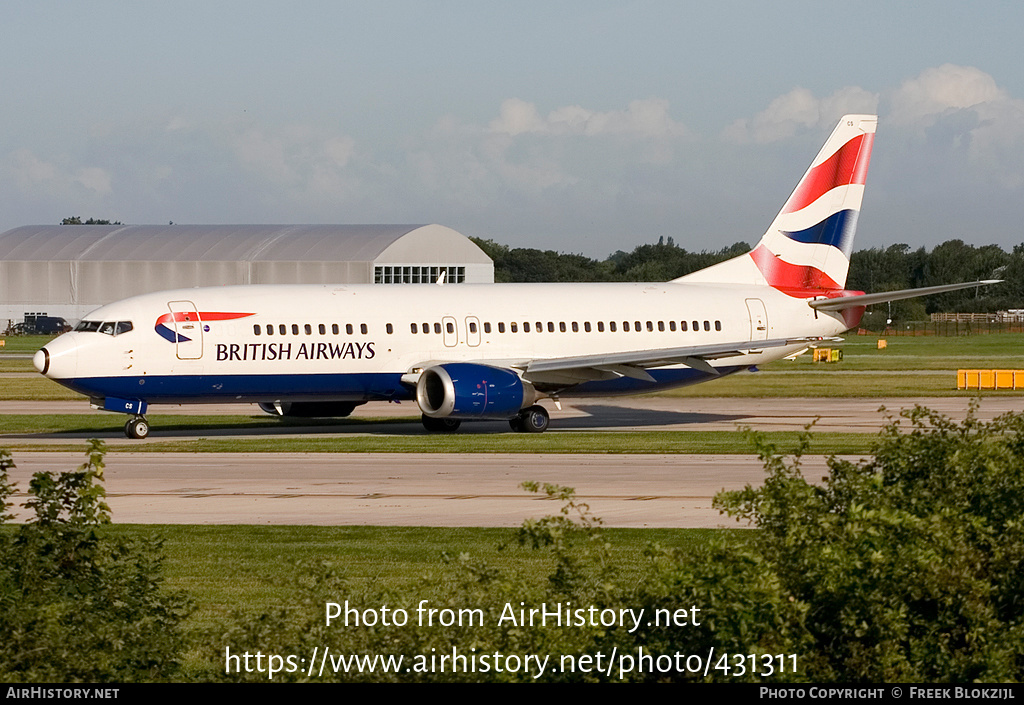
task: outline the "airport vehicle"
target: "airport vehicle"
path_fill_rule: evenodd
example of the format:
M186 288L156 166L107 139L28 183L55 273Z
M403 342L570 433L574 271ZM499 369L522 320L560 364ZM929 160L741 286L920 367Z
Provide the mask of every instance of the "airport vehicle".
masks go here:
M603 395L644 392L707 381L788 356L857 325L867 304L978 285L981 281L870 295L844 290L877 120L875 115L845 115L752 252L666 283L506 284L341 285L337 286L260 285L183 289L142 295L104 306L35 354L34 365L42 374L90 398L96 408L129 414L125 435L143 439L150 430L144 415L149 404L212 402L258 403L268 413L299 416L347 416L357 405L373 400L416 401L427 431L453 431L466 419L507 419L515 432L543 432L550 416L537 400L573 395Z

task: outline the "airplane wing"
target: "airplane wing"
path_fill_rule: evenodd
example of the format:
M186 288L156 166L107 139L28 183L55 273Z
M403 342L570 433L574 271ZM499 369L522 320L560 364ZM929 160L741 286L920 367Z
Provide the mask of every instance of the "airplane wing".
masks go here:
M817 310L830 311L839 311L858 306L864 306L872 304L922 296L968 288L999 283L1003 280L983 280L978 281L894 291L872 294L864 294L808 301L808 305Z
M522 376L530 382L552 384L576 384L586 381L612 379L624 376L652 382L656 381L645 369L680 364L712 374L719 374L707 360L740 355L764 349L819 342L824 339L817 337L778 339L750 341L671 348L532 360L523 364L514 366L522 371Z

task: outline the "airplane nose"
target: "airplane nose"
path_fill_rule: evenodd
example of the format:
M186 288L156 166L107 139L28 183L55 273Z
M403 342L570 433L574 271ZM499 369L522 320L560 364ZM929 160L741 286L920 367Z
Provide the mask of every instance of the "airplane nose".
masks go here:
M38 372L44 375L46 374L49 368L49 354L45 347L35 353L32 360L35 368Z

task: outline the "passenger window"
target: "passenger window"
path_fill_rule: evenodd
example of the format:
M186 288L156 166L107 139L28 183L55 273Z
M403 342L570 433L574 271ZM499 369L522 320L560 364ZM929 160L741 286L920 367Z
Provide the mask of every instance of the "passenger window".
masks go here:
M688 325L687 321L681 321L680 324L680 329L683 333L688 331Z
M292 334L294 335L298 335L299 333L299 328L298 324L292 324L291 329L292 327Z
M488 333L487 334L491 333L491 323L486 321L483 325L484 331L484 333Z
M311 335L312 333L312 327L309 323L304 325L304 330L306 335Z
M542 322L537 322L535 328L535 332L539 333L543 332L543 326Z
M710 331L710 322L707 320L705 320L704 323L704 330L706 331Z
M598 321L597 324L597 328L598 332L604 332L605 328L604 322L602 321Z
M440 323L435 322L434 325L434 330L435 334L440 334L441 332L441 327Z
M635 321L635 326L634 330L637 332L641 332L641 322L639 321Z
M616 327L616 322L612 320L609 324L609 328L610 332L617 332Z
M346 324L345 326L346 334L351 335L353 334L353 328L352 324Z
M717 331L721 331L722 329L722 325L720 320L716 320L715 323L715 330Z
M418 327L416 323L413 323L410 325L411 333L415 334L418 333Z
M424 334L429 334L430 332L430 327L429 323L424 322L422 325L422 330Z
M624 332L629 332L630 330L630 325L628 321L623 321L622 327Z
M654 329L652 321L647 321L646 323L648 333L649 332L653 332Z
M319 334L321 335L325 335L326 333L326 328L325 324L319 324L318 329Z
M469 332L475 334L477 331L477 325L476 323L471 321L469 324Z
M658 328L659 332L664 332L665 330L665 325L663 321L659 321L658 324Z
M505 333L505 323L500 321L497 325L498 332L501 333Z
M363 323L364 324L360 324L360 330L362 334L367 334L368 330L367 329L367 324Z
M267 324L266 327L266 331L267 335L273 335L274 333L274 328L272 324Z
M517 333L518 331L518 327L516 322L512 322L511 324L510 322L510 329L512 333Z
M694 321L692 322L693 330L695 332L699 331L699 321Z
M279 331L280 335L286 335L287 333L287 328L285 324L279 324Z
M340 331L339 329L339 325L337 324L332 324L332 332L334 335L338 335Z
M254 324L253 329L254 335L258 336L261 335L262 330L259 324Z
M454 328L454 324L448 321L445 325L447 333L451 334L455 332Z
M670 331L675 332L676 330L676 325L675 321L670 321L669 324Z
M585 322L584 323L584 331L588 333L591 332L591 324L589 321Z
M393 326L391 323L387 323L386 326L386 333L389 334L393 334Z
M523 325L523 331L527 333L530 332L530 323L528 322L524 322Z

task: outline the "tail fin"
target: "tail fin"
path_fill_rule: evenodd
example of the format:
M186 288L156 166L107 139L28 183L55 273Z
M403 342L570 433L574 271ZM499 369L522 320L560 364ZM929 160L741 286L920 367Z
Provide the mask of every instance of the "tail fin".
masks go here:
M847 115L842 118L768 230L750 253L674 280L680 282L746 283L771 286L794 296L806 296L814 291L842 289L845 285L878 116L868 115Z

